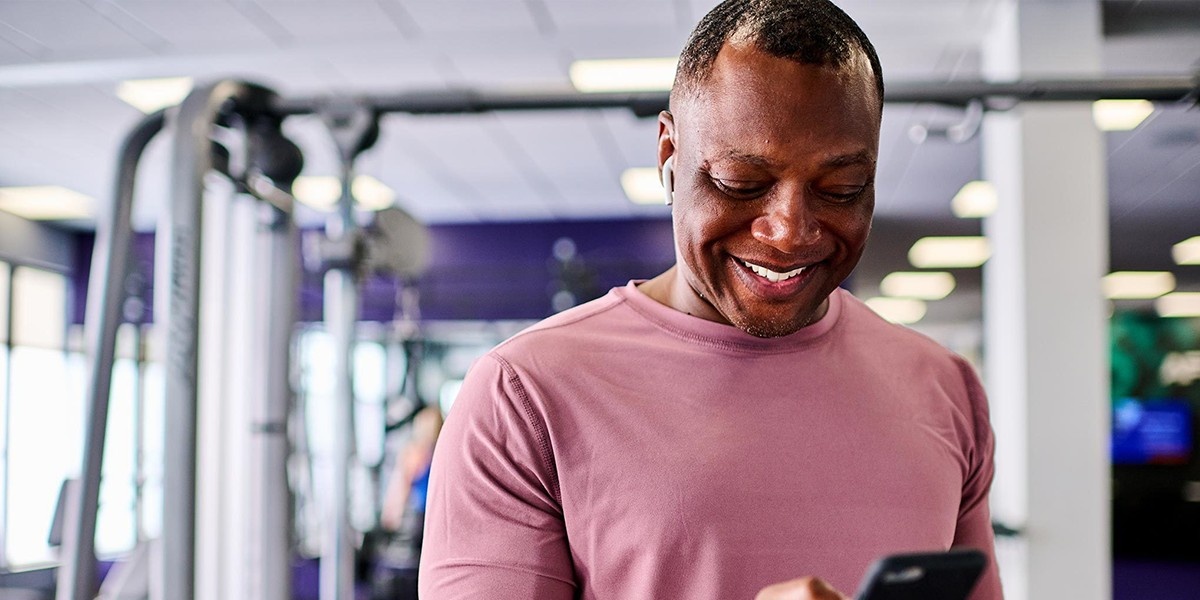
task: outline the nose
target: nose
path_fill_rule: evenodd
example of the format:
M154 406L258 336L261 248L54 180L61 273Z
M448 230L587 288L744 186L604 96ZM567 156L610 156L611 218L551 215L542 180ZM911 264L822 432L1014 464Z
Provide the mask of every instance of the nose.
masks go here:
M819 243L822 237L822 228L807 199L808 194L804 190L793 193L778 194L763 205L763 212L752 222L751 233L755 239L783 253L792 254L803 254L805 250Z

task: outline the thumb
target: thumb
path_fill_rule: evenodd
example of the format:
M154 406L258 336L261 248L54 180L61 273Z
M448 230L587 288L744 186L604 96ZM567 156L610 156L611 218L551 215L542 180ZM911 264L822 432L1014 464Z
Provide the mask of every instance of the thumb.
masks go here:
M821 579L813 577L804 577L768 586L760 591L756 596L755 600L849 600L838 592Z

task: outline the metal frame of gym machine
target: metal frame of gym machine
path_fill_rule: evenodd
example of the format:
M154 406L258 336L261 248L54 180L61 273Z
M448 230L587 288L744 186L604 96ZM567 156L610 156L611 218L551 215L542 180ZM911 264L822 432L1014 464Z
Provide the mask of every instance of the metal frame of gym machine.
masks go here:
M206 175L215 168L211 134L219 122L238 116L245 120L273 119L276 124L291 115L321 114L329 126L342 160L343 197L325 229L329 244L343 247L342 259L352 259L359 250L349 186L355 156L373 143L380 113L465 114L494 111L626 108L645 118L667 108L667 93L617 94L524 94L459 91L365 97L341 103L318 98L282 99L265 88L239 81L221 81L197 88L177 108L149 116L128 135L122 147L113 208L98 225L85 328L90 361L82 478L68 500L57 600L89 600L97 595L94 539L111 376L132 239L131 208L139 158L152 138L167 125L172 136L171 197L158 254L168 265L158 283L167 286L166 428L163 525L157 558L150 560L151 597L190 600L195 597L195 558L198 364L200 320L202 205ZM1196 104L1200 83L1195 77L993 82L893 83L888 86L885 102L943 104L981 110L1003 110L1025 101L1092 101L1102 99L1133 99ZM290 274L295 263L295 234L286 182L275 182L285 200L273 200L272 270L269 333L272 360L268 365L270 386L262 408L261 433L276 436L280 445L264 462L267 487L278 486L275 496L264 501L262 517L288 510L285 472L290 336L294 321L295 283ZM335 445L336 456L349 458L352 430L350 361L359 298L354 260L330 262L325 283L325 317L337 349ZM350 535L347 514L345 461L336 467L333 506L326 518L334 522L323 542L320 597L324 600L348 600L353 597ZM262 600L282 600L288 596L287 519L273 521L276 557L264 553Z

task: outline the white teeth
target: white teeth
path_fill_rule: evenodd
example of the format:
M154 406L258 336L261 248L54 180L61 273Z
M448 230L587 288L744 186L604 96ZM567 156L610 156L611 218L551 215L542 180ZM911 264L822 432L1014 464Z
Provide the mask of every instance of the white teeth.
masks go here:
M758 275L774 283L789 279L804 272L807 267L801 267L785 273L779 273L758 265L746 261L742 261L745 265Z

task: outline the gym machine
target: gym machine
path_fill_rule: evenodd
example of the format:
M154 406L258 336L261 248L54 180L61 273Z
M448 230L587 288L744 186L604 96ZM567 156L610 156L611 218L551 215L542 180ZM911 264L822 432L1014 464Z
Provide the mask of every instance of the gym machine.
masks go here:
M246 403L246 421L253 424L237 441L248 453L252 476L231 496L209 498L219 506L234 499L250 502L257 521L236 523L247 533L245 555L224 558L252 566L242 572L247 582L234 596L263 600L289 599L290 525L287 476L290 342L295 321L297 237L290 186L302 167L301 151L282 134L281 123L291 115L320 114L339 152L343 195L320 240L305 242L305 262L325 277L325 320L336 345L336 413L327 416L335 437L336 468L327 484L333 494L321 547L321 600L350 600L353 590L346 468L353 453L351 361L361 276L371 270L413 277L426 262L424 229L399 208L379 212L371 229L358 227L350 190L354 159L376 141L381 113L464 114L494 111L623 108L647 118L668 107L668 94L531 94L460 91L405 94L345 100L281 98L267 88L239 81L220 81L196 88L179 106L147 117L127 137L122 146L113 206L98 225L85 328L90 362L82 475L68 499L57 600L90 600L96 596L95 527L114 352L132 240L131 209L139 160L150 141L165 128L171 136L171 179L169 209L159 228L157 285L167 328L166 417L162 538L134 552L126 566L129 576L116 573L108 578L117 582L103 597L191 600L197 596L197 512L198 478L219 476L220 462L198 470L197 434L202 388L214 386ZM1004 110L1024 101L1088 101L1102 99L1135 99L1196 104L1200 85L1192 76L1136 79L889 84L885 102L938 104L967 108L967 118L946 136L960 142L981 110ZM207 207L211 173L223 173L226 187L243 200ZM206 375L221 361L238 376L242 390L236 393ZM231 244L205 245L205 226L221 225L237 232ZM202 286L202 273L221 279L221 270L236 264L241 274L215 286ZM236 333L234 325L217 334L204 333L218 321L243 327L267 325L259 333ZM229 311L201 310L206 301ZM211 589L202 596L222 597L223 590ZM212 526L204 534L218 537L220 528ZM209 356L219 347L226 356Z

